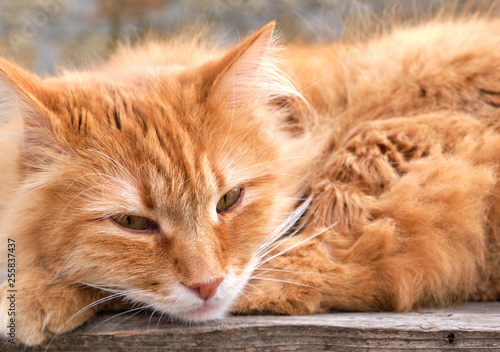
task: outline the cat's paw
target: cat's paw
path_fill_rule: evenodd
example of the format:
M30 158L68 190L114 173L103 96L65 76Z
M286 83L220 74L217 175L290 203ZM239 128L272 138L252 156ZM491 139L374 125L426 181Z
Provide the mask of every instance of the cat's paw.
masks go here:
M69 285L54 278L44 271L37 269L19 270L16 274L16 280L14 291L6 281L0 287L0 327L2 336L11 342L29 345L38 345L57 334L71 330L82 324L94 314L95 308L86 310L77 315L78 311L99 298L99 293L93 289L85 289Z
M311 236L306 235L284 242L287 246L277 248L268 254L270 260L263 265L256 268L248 284L232 308L232 312L238 314L273 313L271 314L303 315L324 312L323 304L328 275L320 273L320 269L326 270L330 262L328 254L319 240L304 241ZM288 251L282 250L288 246L294 249Z
M233 306L231 312L234 314L264 314L301 315L320 313L326 311L321 307L322 295L320 291L313 287L302 287L295 284L286 284L274 283L260 286L254 286L254 289L246 290L243 296L242 294Z
M38 345L51 336L50 332L45 329L44 324L45 313L40 303L36 298L36 292L31 292L27 294L25 285L24 284L21 291L15 290L9 290L8 282L4 282L0 288L1 295L0 302L0 329L3 329L2 334L10 342L18 343L19 342L29 345Z

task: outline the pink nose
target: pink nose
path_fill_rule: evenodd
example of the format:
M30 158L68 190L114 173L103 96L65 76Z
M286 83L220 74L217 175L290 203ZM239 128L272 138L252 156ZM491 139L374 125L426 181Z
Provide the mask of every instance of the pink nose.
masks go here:
M222 278L218 278L202 284L198 283L187 285L185 285L191 288L192 288L199 298L206 300L213 296L216 293L217 289L221 283L224 279Z

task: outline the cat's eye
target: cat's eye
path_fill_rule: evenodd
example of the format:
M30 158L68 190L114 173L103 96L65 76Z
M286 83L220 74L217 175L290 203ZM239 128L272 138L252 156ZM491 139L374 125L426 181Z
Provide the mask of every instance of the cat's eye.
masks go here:
M158 229L158 225L153 221L147 218L139 216L131 215L127 215L114 219L113 219L117 225L128 230L141 232L152 231Z
M241 197L242 193L242 189L240 188L235 188L228 192L222 197L220 199L217 204L216 209L217 213L221 213L226 211L232 208L238 201Z

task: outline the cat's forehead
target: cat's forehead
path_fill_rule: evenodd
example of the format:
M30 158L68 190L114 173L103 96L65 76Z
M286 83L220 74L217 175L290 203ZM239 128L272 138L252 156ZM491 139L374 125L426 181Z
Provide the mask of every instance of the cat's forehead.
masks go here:
M120 80L114 81L107 78L82 75L52 82L53 89L59 93L50 102L49 109L54 112L62 127L59 133L77 135L76 139L90 139L94 137L99 138L103 133L137 135L143 134L143 139L149 139L151 134L156 141L164 146L166 139L174 141L179 138L179 134L187 132L198 136L191 142L197 145L204 144L206 137L212 134L206 129L208 125L202 120L206 114L205 109L205 104L196 83L185 79L181 81L176 77L156 77L146 76L141 78L136 75L122 77Z
M242 184L241 176L249 174L241 172L258 150L271 151L251 138L258 132L260 125L241 124L243 120L226 103L210 104L203 95L196 79L166 79L161 82L147 79L132 81L127 84L123 82L81 81L65 91L56 110L67 131L81 143L78 148L92 149L97 152L85 155L94 160L99 172L107 173L111 170L121 178L130 181L146 208L166 209L173 214L186 214L186 209L208 204L232 187L238 187Z
M87 110L97 120L110 110L122 110L130 116L148 112L143 117L154 115L158 108L169 108L170 113L199 103L199 96L196 92L196 82L185 78L181 79L176 75L141 75L136 72L132 74L128 74L112 76L102 75L89 75L81 74L62 78L49 82L50 86L57 92L57 99L53 99L50 109L59 114L69 113L74 114L83 109Z
M69 88L61 98L64 102L59 107L58 113L61 120L65 122L65 128L81 142L81 147L91 151L88 157L92 158L100 172L107 173L111 170L124 181L136 188L143 204L150 208L179 208L170 210L171 213L183 213L182 209L195 204L204 204L208 200L201 200L206 195L213 194L217 189L225 184L225 178L219 162L224 155L218 155L221 142L217 132L211 130L204 119L208 115L196 94L196 86L172 80L169 84L152 82L149 86L145 80L134 88L133 81L130 85L95 82L91 85L84 82Z

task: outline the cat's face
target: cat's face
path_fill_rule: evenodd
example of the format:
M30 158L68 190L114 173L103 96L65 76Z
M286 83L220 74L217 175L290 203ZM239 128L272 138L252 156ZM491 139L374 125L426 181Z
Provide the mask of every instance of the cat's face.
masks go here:
M192 321L218 318L225 313L242 290L259 258L259 250L277 227L293 210L299 186L296 177L292 177L295 152L289 139L275 129L278 122L286 117L287 111L275 103L291 98L282 92L292 86L278 88L275 81L277 92L273 98L253 80L270 79L271 75L261 76L273 28L266 28L218 60L199 67L176 71L160 70L154 74L134 75L122 72L114 77L104 74L84 74L35 83L40 86L24 87L24 99L37 106L24 108L26 127L22 168L24 176L25 200L30 199L19 211L29 217L17 230L27 243L25 249L35 261L69 280L116 292L126 292L127 297L179 318Z

